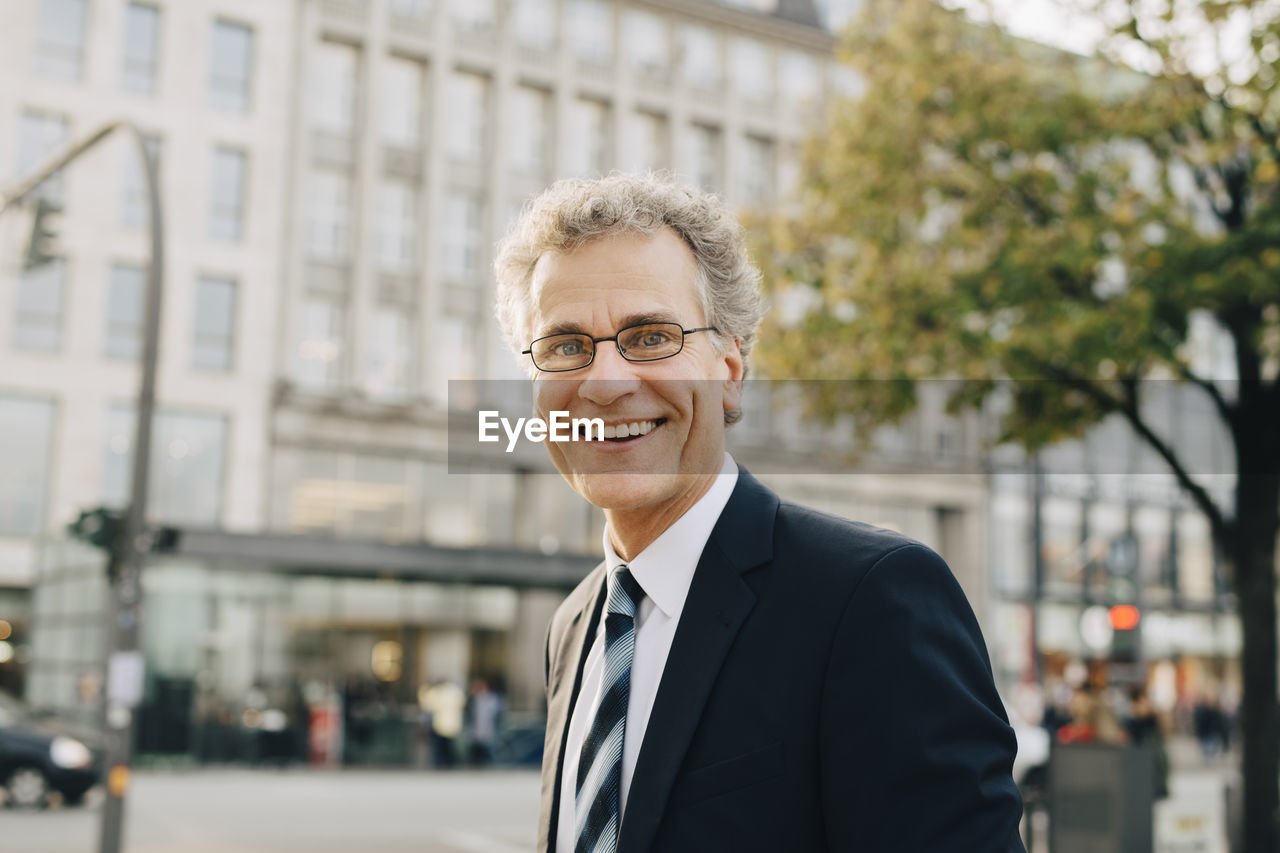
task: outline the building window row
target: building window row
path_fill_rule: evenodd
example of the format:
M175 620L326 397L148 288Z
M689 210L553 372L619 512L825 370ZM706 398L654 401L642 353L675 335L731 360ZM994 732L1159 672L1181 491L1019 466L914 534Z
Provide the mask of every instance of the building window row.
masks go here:
M68 263L60 258L21 274L18 278L11 341L13 350L54 353L62 349L68 285ZM237 305L237 279L219 275L199 275L195 282L189 365L196 370L229 371L233 368ZM109 268L106 286L102 352L105 358L116 360L137 360L142 350L147 268L136 264L116 263Z
M224 415L163 409L157 412L153 437L149 503L153 520L166 523L216 526L220 519L223 474L226 458L228 420ZM54 398L0 394L0 432L6 439L0 446L0 465L7 474L0 481L0 536L30 536L46 530L46 516L59 408ZM135 416L132 404L115 404L106 413L101 497L105 504L121 506L127 502L131 474Z
M88 0L40 0L33 60L34 72L43 77L74 82L83 79L89 10ZM208 45L207 103L217 109L243 113L251 110L255 38L254 29L249 25L219 18L212 23ZM119 69L121 87L124 91L147 95L156 93L159 74L162 24L160 7L149 3L131 2L124 8Z

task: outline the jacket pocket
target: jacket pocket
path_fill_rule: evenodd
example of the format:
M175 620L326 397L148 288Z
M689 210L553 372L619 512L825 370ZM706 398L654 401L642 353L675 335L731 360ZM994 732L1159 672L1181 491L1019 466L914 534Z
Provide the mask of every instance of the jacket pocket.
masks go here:
M671 798L672 805L688 804L733 791L781 775L785 770L783 743L779 741L764 747L690 771L675 784Z

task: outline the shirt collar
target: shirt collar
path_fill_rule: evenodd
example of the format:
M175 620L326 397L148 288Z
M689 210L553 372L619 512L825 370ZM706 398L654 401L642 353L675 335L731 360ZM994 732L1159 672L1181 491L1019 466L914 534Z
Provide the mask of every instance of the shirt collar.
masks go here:
M609 528L607 522L603 534L603 548L606 565L610 571L625 562L645 593L668 618L674 618L680 613L700 557L713 528L729 499L738 479L738 467L729 453L725 452L722 467L709 490L690 508L631 561L622 560L611 545Z

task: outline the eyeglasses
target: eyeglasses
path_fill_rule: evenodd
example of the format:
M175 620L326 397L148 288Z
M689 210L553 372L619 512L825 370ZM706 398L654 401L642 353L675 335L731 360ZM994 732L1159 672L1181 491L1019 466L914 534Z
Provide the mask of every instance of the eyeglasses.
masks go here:
M703 331L719 331L714 327L704 327L686 330L677 323L660 322L639 324L621 329L613 336L597 338L577 333L565 333L550 335L534 340L522 354L530 354L536 368L545 372L562 372L584 368L592 363L596 350L596 344L611 341L615 342L620 355L629 362L648 362L669 358L681 353L686 336Z

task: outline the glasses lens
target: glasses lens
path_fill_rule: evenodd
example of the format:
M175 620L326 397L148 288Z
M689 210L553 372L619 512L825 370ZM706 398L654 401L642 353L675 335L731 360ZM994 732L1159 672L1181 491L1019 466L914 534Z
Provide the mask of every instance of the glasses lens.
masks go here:
M537 341L532 344L532 355L535 365L540 369L548 371L568 370L582 367L591 362L594 344L589 336L575 334L554 335Z
M645 361L666 358L676 354L682 349L684 334L681 325L670 323L656 323L631 327L620 332L618 340L619 346L625 358L632 361Z

